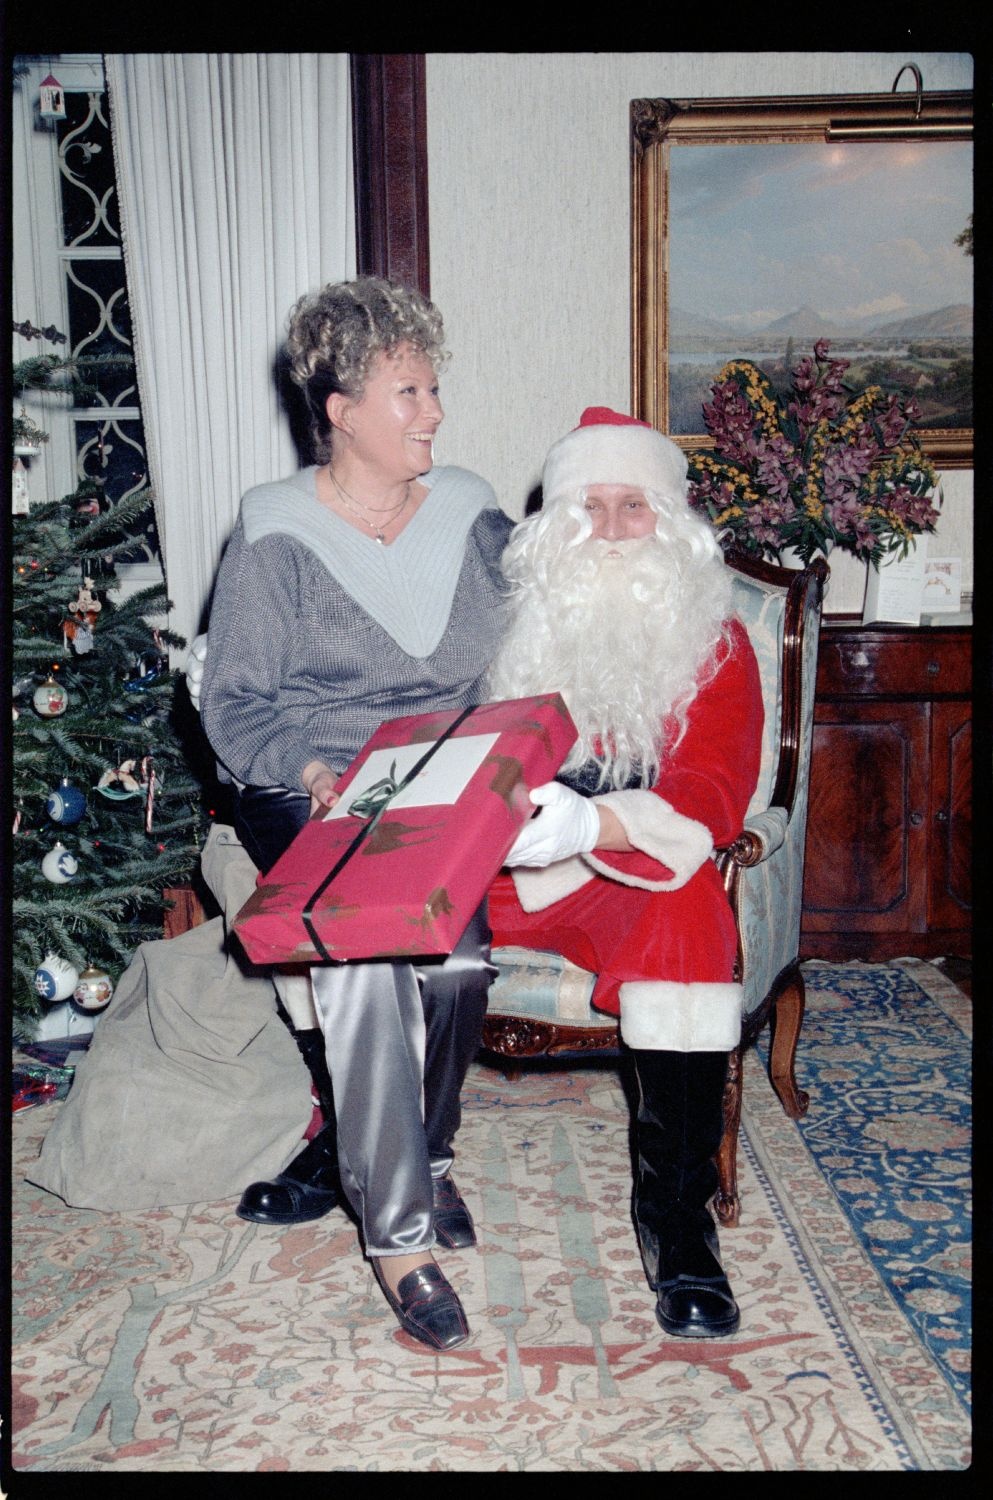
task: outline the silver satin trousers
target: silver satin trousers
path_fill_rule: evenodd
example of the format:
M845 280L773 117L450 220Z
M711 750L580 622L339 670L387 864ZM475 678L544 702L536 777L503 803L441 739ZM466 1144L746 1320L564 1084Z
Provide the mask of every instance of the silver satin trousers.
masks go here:
M360 1222L366 1252L369 1256L412 1253L434 1246L432 1179L446 1175L453 1163L453 1142L461 1120L461 1090L469 1066L480 1045L489 985L496 971L490 961L490 935L484 904L475 915L452 954L443 959L413 962L379 961L315 967L311 970L315 1003L325 1042L337 1117L339 1165L343 1188Z

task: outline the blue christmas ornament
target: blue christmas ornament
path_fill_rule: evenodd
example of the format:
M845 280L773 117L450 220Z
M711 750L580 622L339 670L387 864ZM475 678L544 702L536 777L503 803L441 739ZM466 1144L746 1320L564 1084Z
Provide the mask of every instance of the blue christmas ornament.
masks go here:
M167 667L166 660L156 652L148 651L140 655L134 672L124 684L125 691L131 693L142 693L160 680Z
M53 821L69 826L79 822L86 810L86 800L84 794L69 782L68 778L63 778L58 788L51 791L46 802L46 811Z

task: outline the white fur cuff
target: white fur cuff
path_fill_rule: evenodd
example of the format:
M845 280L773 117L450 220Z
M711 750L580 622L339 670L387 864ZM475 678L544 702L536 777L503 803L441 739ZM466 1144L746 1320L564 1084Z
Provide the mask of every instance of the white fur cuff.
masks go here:
M650 880L643 877L628 875L606 861L599 859L595 850L583 857L597 872L619 882L645 889L663 891L681 888L714 852L712 835L703 823L679 813L661 797L648 789L631 789L607 793L593 798L595 803L604 803L616 815L633 847L668 867L674 873L671 879Z
M592 878L592 873L580 858L575 856L540 868L517 867L510 871L521 907L527 912L542 910L578 890Z
M687 1052L732 1050L740 1040L744 988L738 983L681 983L666 981L637 981L620 985L620 1033L626 1044L635 1049Z

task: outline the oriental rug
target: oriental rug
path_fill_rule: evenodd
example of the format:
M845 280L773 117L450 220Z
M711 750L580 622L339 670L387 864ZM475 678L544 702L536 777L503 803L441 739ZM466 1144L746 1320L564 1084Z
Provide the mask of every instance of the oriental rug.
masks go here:
M746 1058L745 1115L740 1152L741 1226L722 1233L723 1252L742 1311L741 1330L728 1340L678 1341L660 1333L631 1230L628 1110L618 1073L608 1065L526 1072L513 1082L479 1062L469 1076L456 1176L478 1224L478 1249L439 1257L463 1299L475 1337L447 1356L434 1356L399 1331L358 1249L354 1226L342 1213L282 1231L239 1221L231 1201L121 1215L73 1209L22 1179L59 1102L15 1115L11 1463L0 1487L16 1498L19 1476L52 1472L195 1473L965 1471L971 1462L968 1399L968 1002L933 966L910 962L886 966L807 964L808 1008L797 1069L811 1108L799 1125L785 1118L755 1051Z

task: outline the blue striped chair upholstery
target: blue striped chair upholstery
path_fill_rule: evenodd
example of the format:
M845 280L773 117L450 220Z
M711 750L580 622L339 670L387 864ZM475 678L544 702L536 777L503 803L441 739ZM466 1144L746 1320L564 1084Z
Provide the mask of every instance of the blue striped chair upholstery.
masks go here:
M741 1110L742 1054L769 1020L771 1031L770 1078L787 1114L796 1119L805 1112L809 1099L796 1085L794 1065L804 1006L803 980L798 961L804 849L818 636L826 566L821 560L797 572L748 559L734 558L736 610L747 629L759 663L765 704L765 725L760 777L739 839L715 854L735 916L738 934L737 976L745 990L742 1041L730 1058L725 1097L725 1133L717 1159L720 1182L715 1205L722 1224L736 1225L739 1212L735 1153ZM505 947L494 949L493 959L499 971L491 989L483 1045L508 1072L517 1073L522 1060L544 1055L572 1059L620 1053L616 1020L592 1009L590 1002L595 977L552 953Z

